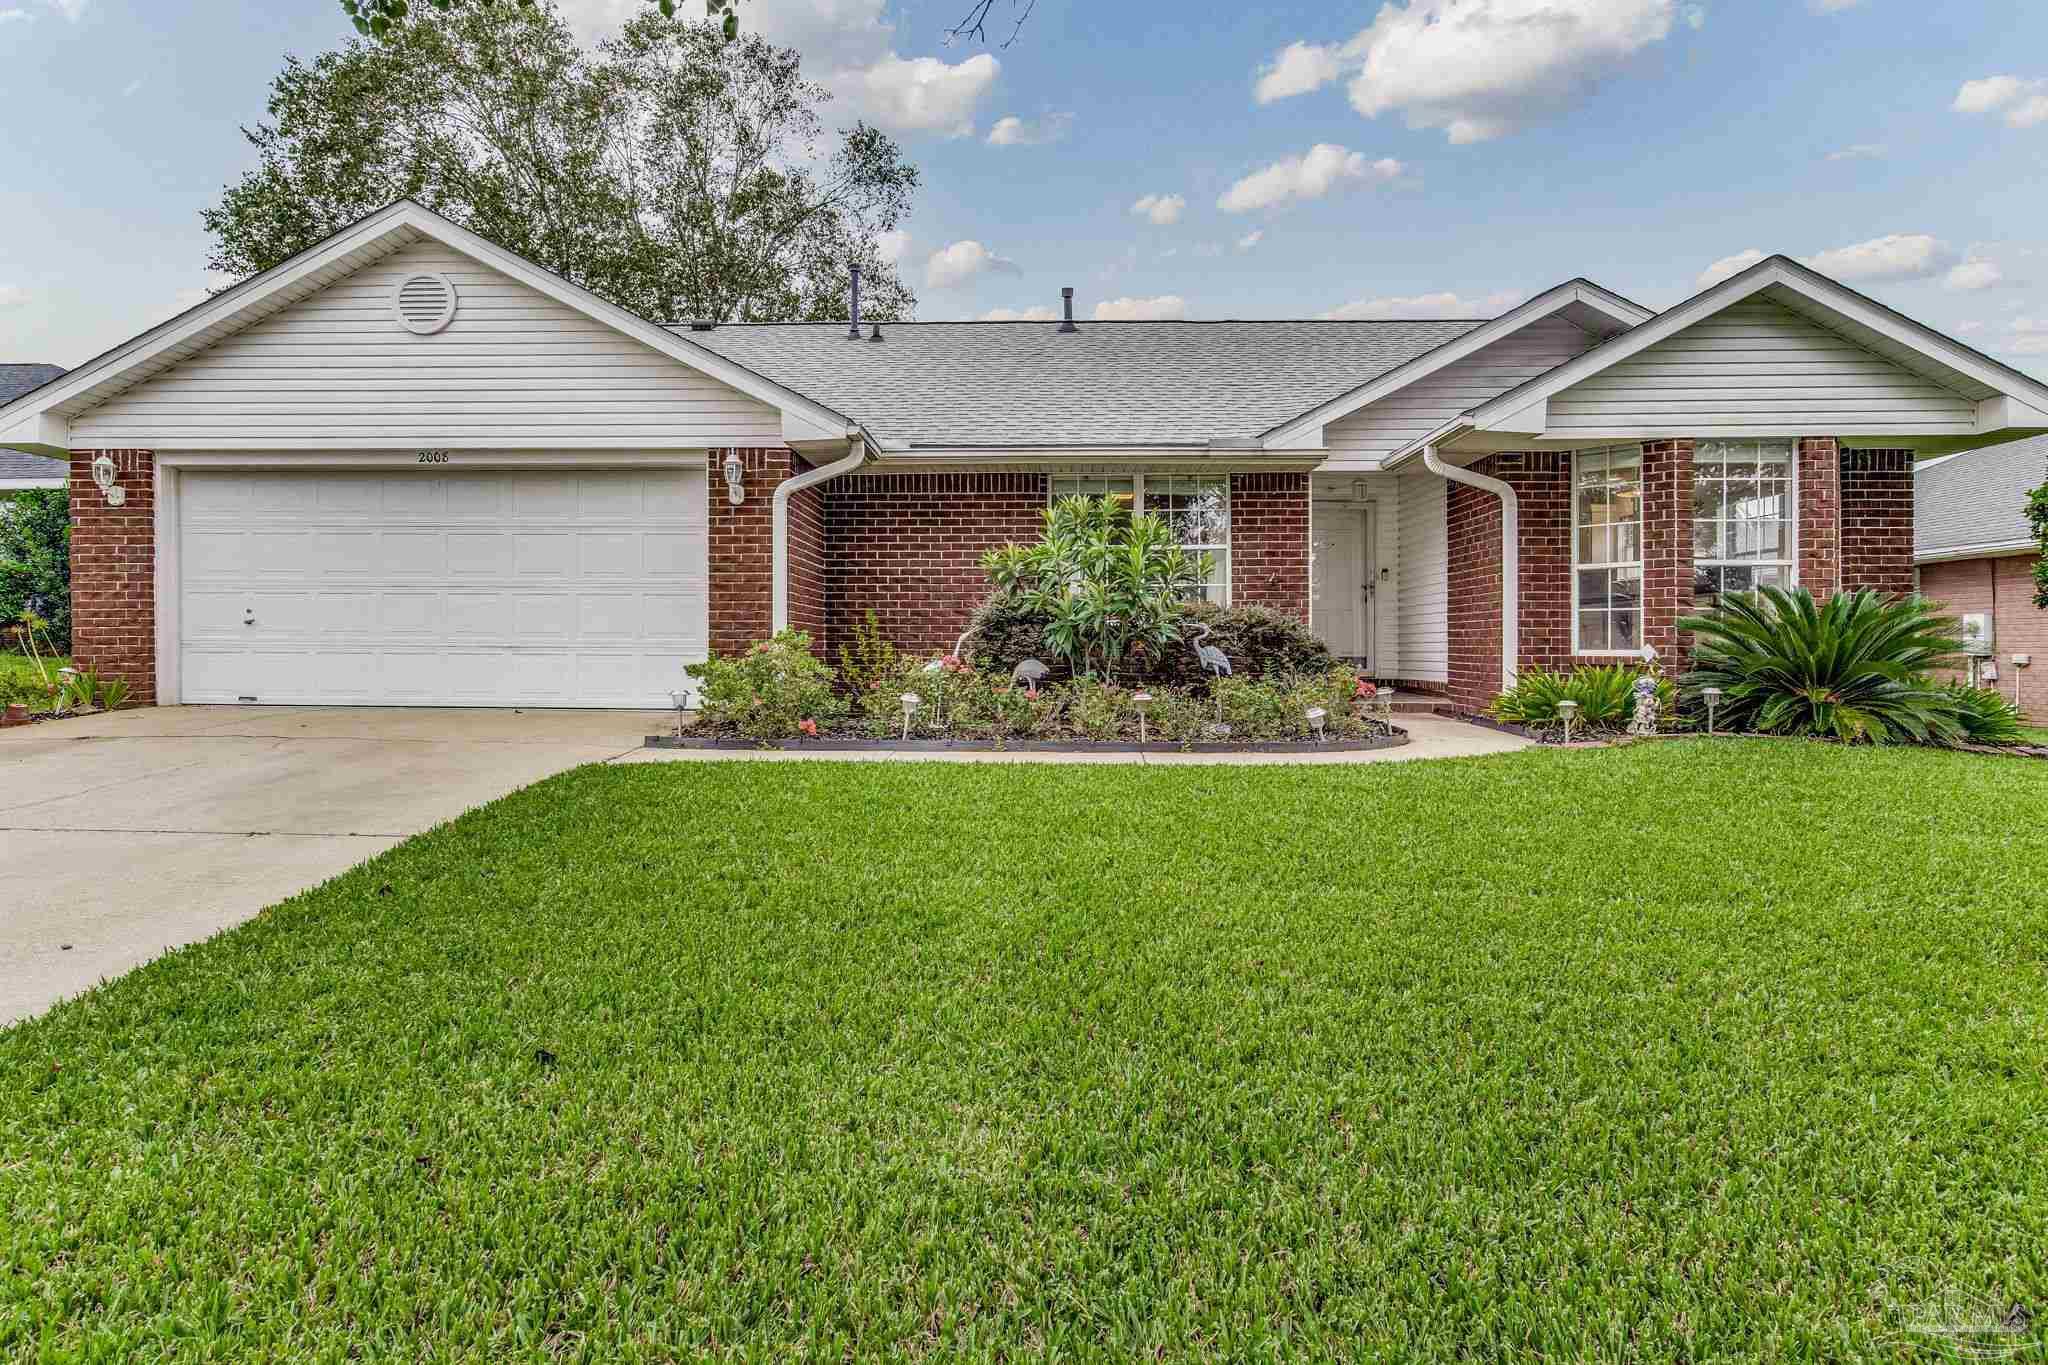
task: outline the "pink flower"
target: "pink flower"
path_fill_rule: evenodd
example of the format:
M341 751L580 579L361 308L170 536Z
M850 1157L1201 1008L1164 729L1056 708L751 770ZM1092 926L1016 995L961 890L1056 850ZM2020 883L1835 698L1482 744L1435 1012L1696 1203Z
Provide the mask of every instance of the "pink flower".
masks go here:
M1362 678L1357 680L1355 690L1355 695L1364 698L1370 698L1377 695L1377 687L1369 681Z
M816 721L811 718L804 718L798 722L798 730L808 737L816 738L819 732Z
M949 671L957 672L966 671L962 661L955 655L948 654L941 659L943 667Z

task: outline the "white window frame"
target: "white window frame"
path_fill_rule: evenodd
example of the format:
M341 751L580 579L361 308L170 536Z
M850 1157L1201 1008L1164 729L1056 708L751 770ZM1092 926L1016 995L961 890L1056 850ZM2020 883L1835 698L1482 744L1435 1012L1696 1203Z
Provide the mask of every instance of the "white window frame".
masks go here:
M1641 646L1631 649L1588 649L1581 646L1580 571L1636 568L1639 587L1639 638L1645 638L1647 627L1647 583L1646 562L1643 556L1646 528L1647 492L1641 443L1620 442L1570 452L1568 490L1571 509L1570 525L1571 627L1572 652L1576 656L1607 658L1642 658ZM1638 470L1636 560L1581 563L1580 483L1581 458L1591 455L1605 456L1632 448L1637 452Z
M1693 470L1694 488L1687 490L1687 509L1697 527L1697 517L1693 510L1693 499L1700 480L1699 467L1699 448L1715 444L1742 445L1783 445L1787 452L1786 555L1782 558L1742 560L1736 559L1704 559L1694 556L1695 584L1698 570L1704 567L1752 567L1762 565L1782 566L1785 570L1781 583L1788 589L1797 587L1799 579L1799 539L1800 505L1799 440L1794 438L1704 438L1696 442ZM1698 605L1697 599L1690 591L1686 600Z
M1052 471L1047 478L1048 506L1064 496L1103 496L1060 490L1061 481L1097 481L1130 479L1132 487L1134 513L1145 511L1147 472L1135 469L1065 469ZM1227 539L1224 543L1185 544L1183 548L1196 553L1210 555L1213 564L1220 558L1223 569L1218 598L1211 599L1217 606L1228 607L1232 601L1235 565L1231 545ZM1226 473L1161 470L1152 472L1152 476L1166 481L1181 477L1221 482L1225 501L1226 532L1234 528L1231 517L1230 476Z

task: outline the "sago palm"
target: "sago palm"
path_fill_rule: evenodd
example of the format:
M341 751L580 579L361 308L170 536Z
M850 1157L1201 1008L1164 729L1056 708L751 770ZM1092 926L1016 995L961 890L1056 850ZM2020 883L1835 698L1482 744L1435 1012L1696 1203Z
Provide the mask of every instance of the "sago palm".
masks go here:
M1819 604L1807 590L1766 587L1754 593L1728 594L1710 611L1680 619L1679 629L1694 632L1693 669L1683 678L1683 694L1696 705L1709 687L1722 691L1716 714L1725 728L1773 734L1830 736L1846 741L1954 744L1967 738L1952 699L1928 677L1929 670L1952 661L1959 646L1955 619L1941 616L1920 596L1889 596L1865 589L1836 595Z

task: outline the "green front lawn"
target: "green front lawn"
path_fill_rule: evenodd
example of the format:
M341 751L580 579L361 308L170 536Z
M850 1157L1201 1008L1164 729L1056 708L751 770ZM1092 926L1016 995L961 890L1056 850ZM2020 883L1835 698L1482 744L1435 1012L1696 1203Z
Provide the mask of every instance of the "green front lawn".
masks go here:
M1454 762L1317 768L698 763L575 771L470 814L230 933L0 1035L0 1356L537 1359L985 1357L1629 1360L1933 1358L1927 1339L1893 1336L1947 1304L2022 1306L2027 1358L2042 1358L2048 1294L2048 764L1766 741L1694 741Z

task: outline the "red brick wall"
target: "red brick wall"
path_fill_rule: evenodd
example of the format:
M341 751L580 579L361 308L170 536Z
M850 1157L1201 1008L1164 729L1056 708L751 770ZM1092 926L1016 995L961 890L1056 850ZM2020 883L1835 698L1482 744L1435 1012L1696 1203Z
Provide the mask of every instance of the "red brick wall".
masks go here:
M1459 708L1477 711L1499 692L1502 679L1501 643L1502 581L1502 512L1500 499L1490 493L1451 481L1447 488L1449 696ZM1491 457L1472 466L1475 472L1493 474L1496 462Z
M1694 588L1694 522L1692 498L1695 443L1691 438L1643 443L1642 447L1644 504L1644 641L1658 651L1660 670L1675 678L1687 665L1689 646L1676 629L1676 619L1692 611Z
M1231 563L1231 601L1233 605L1263 605L1304 622L1308 621L1310 580L1309 477L1306 473L1250 472L1230 475Z
M814 652L822 652L828 630L826 548L824 510L826 485L817 485L797 491L790 499L788 534L789 620L791 627L806 632L812 639ZM799 473L810 467L799 458L795 466Z
M772 495L777 486L802 468L800 460L787 448L741 449L745 498L738 507L730 503L723 471L724 448L709 453L708 607L711 651L719 655L735 654L772 633ZM792 616L798 596L792 577Z
M1950 614L1985 612L1993 616L1994 646L1999 675L1995 686L2010 698L2017 682L2019 704L2031 722L2048 726L2048 612L2033 606L2032 566L2036 558L2032 553L1921 565L1919 572L1920 590ZM2032 654L2034 662L2025 669L2015 669L2010 660L2015 653ZM1962 669L1950 676L1962 676Z
M1818 599L1833 595L1841 586L1840 538L1841 518L1841 463L1838 442L1832 437L1799 439L1796 449L1798 508L1798 581Z
M1914 455L1908 450L1845 450L1841 454L1839 495L1841 586L1846 589L1866 587L1889 593L1906 593L1913 590L1914 500Z
M155 457L147 450L72 451L69 484L74 661L80 666L96 670L104 680L119 679L128 683L132 702L153 704L156 698L154 497ZM93 481L91 464L102 452L115 458L126 500L120 508L109 507Z
M1038 538L1048 497L1046 475L1037 472L943 473L852 474L832 482L823 504L826 640L832 658L872 608L886 636L901 650L928 654L950 649L989 589L978 562L984 550L1010 542L1027 543Z

